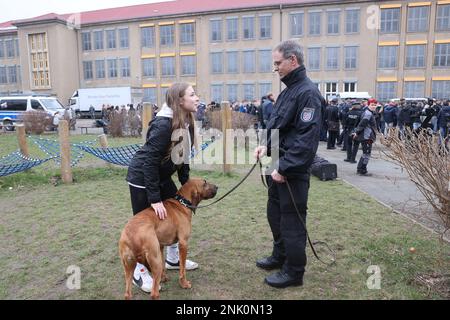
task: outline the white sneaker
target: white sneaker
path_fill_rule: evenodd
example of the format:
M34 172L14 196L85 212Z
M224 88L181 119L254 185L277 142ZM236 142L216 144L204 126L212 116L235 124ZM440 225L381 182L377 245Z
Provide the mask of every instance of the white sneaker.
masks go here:
M149 272L146 267L142 267L144 268L139 269L137 273L136 269L133 275L133 284L140 288L142 290L147 293L150 293L153 286L153 280ZM161 286L159 286L159 290L161 290Z
M166 269L172 270L176 270L180 269L179 262L174 263L167 260L166 261L166 265L165 263ZM198 263L195 262L187 259L186 262L186 270L194 270L198 268Z

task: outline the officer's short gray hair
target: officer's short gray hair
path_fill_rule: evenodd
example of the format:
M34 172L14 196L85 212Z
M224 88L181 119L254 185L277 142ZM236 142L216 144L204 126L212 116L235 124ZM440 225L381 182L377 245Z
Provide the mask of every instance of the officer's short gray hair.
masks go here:
M292 40L287 40L282 42L272 51L278 51L283 54L283 58L286 59L293 55L296 56L299 65L303 65L304 61L304 58L302 50L300 45L296 41Z

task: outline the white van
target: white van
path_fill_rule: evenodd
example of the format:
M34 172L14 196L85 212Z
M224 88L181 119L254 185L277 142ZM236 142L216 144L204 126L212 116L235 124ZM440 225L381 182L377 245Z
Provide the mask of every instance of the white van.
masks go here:
M56 97L40 95L19 95L15 96L0 96L0 124L8 131L14 131L14 123L21 121L23 113L27 111L36 110L45 111L52 118L58 110L62 115L64 112L64 106L58 101Z

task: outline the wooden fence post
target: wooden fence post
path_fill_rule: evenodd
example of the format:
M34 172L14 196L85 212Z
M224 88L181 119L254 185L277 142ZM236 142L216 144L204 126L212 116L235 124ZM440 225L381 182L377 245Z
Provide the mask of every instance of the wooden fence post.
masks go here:
M149 122L153 119L153 105L150 103L145 102L143 105L142 122L142 137L145 143L146 139L146 138L148 127Z
M227 129L232 129L231 111L229 102L225 101L221 103L221 112L222 126L223 148L223 173L227 174L231 172L231 164L227 164L227 153L228 145L234 146L234 141L228 141L227 133Z
M69 124L67 120L60 120L58 127L60 144L61 166L61 175L63 183L69 184L73 182L72 172L71 167L71 148L69 140Z
M29 157L29 153L27 141L26 136L25 126L22 124L18 125L16 125L18 141L20 149L21 152L24 156Z
M99 142L101 146L103 149L107 149L108 148L108 144L107 135L105 134L103 134L98 136L99 140ZM112 164L106 161L105 161L108 167L112 167Z

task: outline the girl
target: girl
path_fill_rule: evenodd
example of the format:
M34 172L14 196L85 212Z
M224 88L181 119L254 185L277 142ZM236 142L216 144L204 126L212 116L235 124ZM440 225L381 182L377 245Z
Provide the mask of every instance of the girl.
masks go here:
M188 159L194 138L194 114L197 110L199 99L191 85L184 83L174 83L166 93L166 103L151 122L148 130L146 143L134 156L128 168L127 181L129 185L133 212L134 215L151 206L160 219L166 219L167 213L162 201L175 196L177 188L171 177L176 170L181 184L186 183L189 178L189 165L187 161L177 166L173 162L180 163L178 158L181 152L184 159ZM144 265L137 263L132 282L146 292L151 292L153 281L147 269ZM178 243L167 248L166 269L179 269ZM187 140L190 146L179 152L180 140L176 138L172 140L172 133L181 129L188 129ZM192 270L197 268L199 264L186 259L186 270Z

